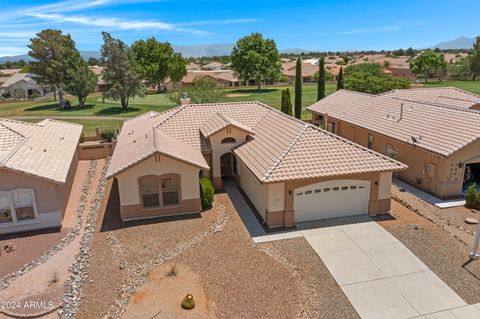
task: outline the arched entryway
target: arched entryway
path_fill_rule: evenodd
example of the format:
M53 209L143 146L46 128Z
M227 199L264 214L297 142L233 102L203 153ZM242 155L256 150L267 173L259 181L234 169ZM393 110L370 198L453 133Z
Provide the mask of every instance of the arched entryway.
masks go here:
M222 155L221 155L220 159L221 173L221 177L223 178L228 177L232 177L233 175L233 153L229 152Z

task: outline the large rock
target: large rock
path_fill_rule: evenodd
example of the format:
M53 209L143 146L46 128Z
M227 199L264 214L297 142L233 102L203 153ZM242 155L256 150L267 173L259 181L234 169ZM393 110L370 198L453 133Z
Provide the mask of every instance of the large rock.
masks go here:
M479 221L473 218L466 218L465 221L467 224L478 224L479 222Z

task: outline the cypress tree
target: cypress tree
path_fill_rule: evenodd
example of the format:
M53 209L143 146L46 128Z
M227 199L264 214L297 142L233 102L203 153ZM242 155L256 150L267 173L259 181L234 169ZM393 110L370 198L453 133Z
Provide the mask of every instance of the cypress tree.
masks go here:
M296 65L295 87L295 97L294 114L297 119L301 119L302 107L302 73L301 75L302 69L300 56L297 60Z
M285 97L286 90L282 90L281 93L281 109L280 109L283 113L287 114L286 109L286 95Z
M290 92L288 88L286 88L285 91L285 106L286 114L290 115L291 117L292 113L292 105Z
M319 61L319 74L317 86L317 102L325 97L325 74L324 61L324 57L321 57Z
M338 75L337 84L337 90L344 89L344 84L343 71L343 67L341 67Z

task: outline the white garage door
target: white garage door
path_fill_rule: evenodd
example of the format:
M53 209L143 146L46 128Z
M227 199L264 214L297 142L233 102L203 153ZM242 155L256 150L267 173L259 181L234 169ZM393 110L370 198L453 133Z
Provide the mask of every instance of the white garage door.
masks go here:
M370 193L370 182L358 180L334 180L310 185L295 189L294 194L294 200L295 222L309 221L314 220L365 214L368 212L368 205Z

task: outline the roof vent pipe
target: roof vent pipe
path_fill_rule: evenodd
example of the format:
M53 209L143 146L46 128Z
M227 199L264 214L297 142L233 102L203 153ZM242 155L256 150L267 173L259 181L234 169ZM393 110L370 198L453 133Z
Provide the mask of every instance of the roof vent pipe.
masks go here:
M405 103L401 102L400 107L400 116L397 122L403 119L403 116L404 104Z

